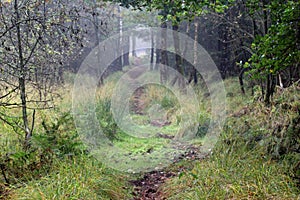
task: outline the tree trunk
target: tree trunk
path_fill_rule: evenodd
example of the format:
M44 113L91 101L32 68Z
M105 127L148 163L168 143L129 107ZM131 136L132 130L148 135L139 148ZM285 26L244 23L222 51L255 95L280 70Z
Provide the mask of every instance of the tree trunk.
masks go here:
M97 15L93 15L93 21L95 34L95 38L96 40L94 46L95 48L99 48L98 45L100 44L99 27L99 20ZM98 70L97 74L101 76L100 77L98 84L98 87L103 84L103 80L102 71L99 70L102 68L97 68ZM96 9L97 5L95 4L97 4L96 0L93 0L93 13L96 13ZM88 53L84 53L83 56L84 59L90 52L92 50L88 48L86 49ZM101 64L100 57L99 53L96 54L97 58L97 62ZM83 52L85 52L84 50Z
M151 34L150 32L151 36L151 46L150 61L150 70L153 70L154 66L154 50L155 46L154 48L155 44L154 39L154 34L152 28L151 30Z
M276 86L274 79L275 81L274 76L275 75L269 74L267 78L266 93L264 101L265 101L266 105L270 105L271 101L271 98L274 93L275 89L275 84Z
M158 70L159 69L159 65L161 61L161 50L157 48L156 48L155 52L156 56L155 66L155 70ZM156 35L156 44L159 44L160 40L158 39L160 39L160 35Z
M267 79L266 92L265 99L264 100L267 105L271 104L270 103L271 91L271 75L268 75Z
M22 117L25 135L25 147L28 147L30 138L31 138L32 134L32 133L29 127L28 117L27 110L26 90L26 67L24 62L24 58L22 48L22 40L20 24L18 23L20 20L20 16L18 8L18 0L15 0L14 5L16 20L15 24L17 32L17 41L19 61L19 68L20 72L19 77L19 83L20 95L22 111Z
M132 38L132 57L137 57L136 50L136 37L133 33Z
M120 35L120 37L116 42L116 54L115 58L114 69L113 71L121 71L122 69L123 64L122 63L122 58L121 54L122 52L121 48L122 44L122 27L121 12L121 8L122 7L118 6L118 15L119 15L117 19L118 19L118 31Z
M131 38L127 35L123 37L123 56L122 54L123 58L123 65L126 66L130 65L129 60L130 42L129 44L130 39Z
M167 82L168 77L167 70L168 62L167 45L167 24L165 20L164 20L161 25L162 30L161 35L161 46L162 50L160 51L161 55L161 63L162 65L160 67L160 80L162 84Z
M245 94L244 84L243 80L243 76L246 70L246 68L243 68L240 73L239 76L239 81L242 93Z
M199 21L196 17L195 19L195 23L194 21L195 28L194 43L194 59L193 63L194 67L192 70L192 75L194 78L194 82L196 85L198 81L197 74L196 66L197 66L199 61L198 60L197 51L198 53L198 43L199 27Z
M130 65L129 60L130 43L130 38L128 34L123 35L126 30L123 25L124 24L123 21L124 20L121 16L120 14L120 30L122 49L122 67Z
M181 52L180 47L180 39L178 35L178 32L179 28L177 24L174 24L173 27L173 36L175 52L175 68L180 74L180 76L178 77L176 77L176 79L178 82L178 84L179 88L183 90L185 86L184 81L183 75L184 77L184 72L182 64ZM175 80L174 83L176 82Z

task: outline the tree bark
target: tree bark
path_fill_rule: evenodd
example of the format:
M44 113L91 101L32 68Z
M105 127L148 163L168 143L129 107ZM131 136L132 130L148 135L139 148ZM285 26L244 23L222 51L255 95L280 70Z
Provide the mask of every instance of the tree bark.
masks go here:
M20 24L18 22L20 21L20 17L18 5L18 0L15 0L14 5L16 20L15 24L17 32L17 41L19 61L19 68L20 72L19 77L19 83L20 95L22 111L22 117L25 135L25 147L28 147L30 138L31 138L32 134L32 133L29 127L28 117L27 110L26 90L26 78L25 80L26 73L26 69L25 62L23 54L22 45L22 40Z
M133 33L132 38L132 57L137 57L136 50L136 37Z
M184 81L184 77L183 79L184 74L184 70L182 64L181 52L180 47L180 39L178 35L178 31L179 29L178 24L174 24L173 27L173 36L175 52L175 66L176 70L180 73L179 77L176 77L176 79L178 82L178 84L179 88L183 90L185 86ZM176 82L174 79L174 83Z
M197 71L195 67L197 66L199 61L198 60L197 51L198 53L198 43L199 27L199 21L196 17L195 19L195 23L194 21L195 28L194 43L194 58L193 62L194 68L193 67L192 72L191 76L192 75L194 79L194 83L197 84L198 80L197 75Z
M154 34L152 28L151 30L151 34L150 32L151 36L151 46L150 61L150 70L153 70L154 66L154 50L155 46L154 48L155 44L154 39Z
M161 63L162 65L160 67L160 80L162 84L166 82L168 78L167 71L168 62L167 45L167 24L164 20L161 25L162 30L161 35L161 47L162 49L160 50L161 56Z
M118 15L119 15L117 19L118 19L118 31L120 35L120 37L116 42L116 57L114 65L114 70L112 71L121 71L122 69L123 64L122 63L122 57L121 53L122 53L121 49L122 43L122 29L121 12L121 8L122 7L118 6Z
M129 59L130 43L129 45L130 37L127 35L123 37L123 56L122 54L123 58L123 66L127 66L130 65Z
M159 69L159 65L161 61L161 50L157 48L156 48L155 52L156 56L155 67L154 66L155 70L157 70ZM160 40L158 39L160 39L160 35L156 35L156 44L159 44Z

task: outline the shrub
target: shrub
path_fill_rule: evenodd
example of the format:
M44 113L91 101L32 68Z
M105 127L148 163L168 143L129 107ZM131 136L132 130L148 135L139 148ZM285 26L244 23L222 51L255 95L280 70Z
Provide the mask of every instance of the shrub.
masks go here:
M69 112L63 114L55 120L49 123L43 120L42 124L43 130L38 134L34 134L30 142L30 148L24 150L21 146L21 141L19 144L20 148L15 148L15 152L8 152L4 155L1 155L0 165L1 165L2 176L7 184L14 184L20 182L24 182L41 177L41 175L45 173L51 168L53 160L57 158L72 157L81 154L85 152L85 148L83 144L80 140L78 134L77 134Z
M98 99L97 104L96 110L96 114L100 124L101 128L103 132L110 140L114 140L118 138L117 137L116 135L118 130L118 127L114 119L111 109L111 101L109 98L105 98L103 99Z

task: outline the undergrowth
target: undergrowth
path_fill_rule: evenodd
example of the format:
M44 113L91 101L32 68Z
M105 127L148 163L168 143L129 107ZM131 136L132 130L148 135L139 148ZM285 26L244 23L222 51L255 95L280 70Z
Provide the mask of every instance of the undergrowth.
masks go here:
M36 131L31 140L30 148L24 149L22 145L22 137L13 131L7 126L1 126L1 131L6 132L5 137L1 137L0 165L1 169L0 188L0 199L127 199L130 195L126 188L126 179L125 175L107 168L101 164L101 162L89 156L87 149L81 141L73 123L73 120L69 112L55 114L39 115L43 118L40 125L36 127Z
M298 189L300 158L299 153L300 111L299 96L300 86L296 84L286 89L278 89L273 99L272 105L268 107L261 102L256 94L252 98L240 95L236 79L228 79L224 81L228 91L227 96L228 105L226 110L228 118L218 143L209 158L194 163L176 177L168 180L160 192L168 199L295 199L300 198ZM46 112L37 118L35 132L31 142L31 149L22 149L22 135L18 135L10 127L0 123L0 168L1 172L0 193L0 198L15 199L131 199L130 192L131 188L127 185L128 175L105 167L101 162L91 157L86 147L81 141L69 112L64 108L59 114ZM111 110L111 98L116 81L122 74L117 74L98 89L96 96L97 103L96 112L101 127L108 138L118 147L126 150L124 155L133 160L137 156L152 155L170 142L165 136L174 136L178 130L179 124L183 120L180 115L180 106L175 95L163 88L150 85L145 87L145 93L140 97L144 104L146 115L131 114L132 119L139 127L140 131L145 132L152 130L156 131L152 138L136 138L128 135L120 130L114 120ZM198 137L204 137L211 119L209 97L199 85L194 87L200 101L198 110L194 110L192 106L186 109L196 113L195 123L198 123ZM152 125L159 120L170 123L161 127ZM64 99L64 105L68 104L69 99Z
M229 101L228 118L219 141L216 145L211 156L206 160L195 163L193 170L186 170L177 177L170 180L163 187L162 192L167 199L300 199L299 185L300 171L300 130L299 126L300 122L300 90L299 83L297 83L286 89L278 88L271 106L267 106L257 98L258 94L253 97L247 98L242 97L236 98L231 95L228 97Z
M9 197L11 199L29 199L27 200L36 199L78 199L127 199L130 197L129 192L125 187L127 178L122 174L106 168L98 161L88 156L78 156L73 159L55 160L48 174L40 179L34 180L25 184L11 193Z
M241 141L236 140L236 144L225 145L225 143L219 144L212 156L205 160L196 163L192 170L190 170L183 172L177 177L172 179L165 184L162 192L167 199L229 199L297 199L299 192L291 177L285 174L285 170L288 166L284 164L278 164L269 157L263 157L260 150L251 150L247 149L246 144Z

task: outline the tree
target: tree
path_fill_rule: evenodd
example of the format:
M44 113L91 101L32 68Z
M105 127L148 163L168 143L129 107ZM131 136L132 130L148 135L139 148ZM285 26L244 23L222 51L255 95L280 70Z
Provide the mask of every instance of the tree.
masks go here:
M224 78L228 75L237 75L241 70L240 79L243 85L243 73L250 69L248 73L253 78L257 79L260 86L266 103L269 104L276 85L286 86L299 79L299 1L283 1L277 0L273 1L267 0L227 1L218 0L216 1L201 1L187 0L189 1L176 0L160 1L156 0L152 1L144 0L145 1L125 0L119 1L115 0L125 7L144 8L147 10L156 10L160 11L162 25L166 22L171 22L174 30L178 30L178 24L185 20L191 22L198 16L206 14L213 19L208 19L205 23L212 23L217 27L218 49L218 53L216 61ZM180 73L180 59L175 59L177 68ZM160 51L160 60L164 61L164 52ZM241 69L239 64L240 60L246 69ZM181 49L175 48L178 52Z
M160 1L156 0L152 1L147 0L141 1L133 1L121 0L123 1L114 0L113 2L121 3L119 4L128 8L132 7L136 9L140 9L144 8L149 11L159 11L159 15L161 20L161 28L167 28L167 22L171 22L174 32L174 45L176 53L175 58L175 67L178 71L184 75L184 71L183 61L180 56L181 56L181 50L179 45L180 41L176 40L179 38L176 34L179 29L179 24L185 20L192 21L196 17L202 15L204 11L210 9L214 10L218 12L223 12L229 5L231 1L219 1L221 0L213 1L188 1L176 0ZM160 63L164 65L161 66L161 73L162 81L167 78L167 73L164 66L168 63L167 52L160 50L155 51L161 55L157 55L157 58L160 58ZM166 47L166 36L164 35L164 31L162 31L161 39L162 47ZM179 86L184 81L177 78L172 81L173 82L179 81Z
M252 69L250 73L257 79L265 80L266 92L263 100L268 104L274 91L276 83L286 86L299 79L299 72L300 48L299 44L300 10L300 5L299 1L271 1L253 2L251 3L253 13L257 12L258 7L263 10L264 16L264 31L262 35L257 36L251 47L252 47L253 54L249 61L249 63L244 66ZM289 76L285 76L284 84L282 82L281 74L285 74L287 72Z
M24 136L25 146L28 146L34 129L35 110L52 107L51 103L53 92L53 85L62 78L61 68L68 58L75 46L80 43L81 37L80 26L78 25L79 19L78 11L76 6L71 6L61 1L49 2L45 0L37 2L33 1L14 0L13 2L8 1L0 5L0 58L1 62L0 67L0 87L3 92L0 97L0 120L6 122L15 128L24 132ZM21 119L22 123L14 116L10 116L5 113L7 109L13 109L16 108L21 108ZM30 126L29 110L33 110L32 114L31 125Z

